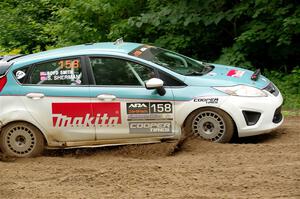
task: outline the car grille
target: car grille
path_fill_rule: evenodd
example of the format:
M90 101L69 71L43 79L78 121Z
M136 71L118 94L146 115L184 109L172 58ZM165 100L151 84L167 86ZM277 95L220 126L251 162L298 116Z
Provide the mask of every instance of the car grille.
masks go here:
M264 89L265 90L269 92L275 96L278 96L279 95L279 91L276 87L271 81Z

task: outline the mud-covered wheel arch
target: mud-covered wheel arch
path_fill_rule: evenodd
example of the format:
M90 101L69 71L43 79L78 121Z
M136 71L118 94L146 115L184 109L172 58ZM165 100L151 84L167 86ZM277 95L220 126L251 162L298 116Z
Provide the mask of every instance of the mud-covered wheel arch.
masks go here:
M214 142L225 143L230 142L234 138L238 137L237 128L235 123L231 116L223 110L215 107L202 107L195 110L188 115L185 120L182 126L183 135L181 135L185 137L194 136L198 136L204 139L209 140Z
M46 143L45 137L39 129L34 125L30 123L23 121L14 121L3 126L0 133L0 148L2 153L10 157L34 157L40 155L43 151L45 147Z

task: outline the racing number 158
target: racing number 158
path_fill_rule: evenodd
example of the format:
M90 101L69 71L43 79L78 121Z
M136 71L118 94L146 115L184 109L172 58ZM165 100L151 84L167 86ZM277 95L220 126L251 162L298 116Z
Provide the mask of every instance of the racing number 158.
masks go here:
M60 67L60 69L76 69L80 67L80 63L78 59L75 59L71 60L62 60L58 62L58 63Z
M151 113L172 113L172 104L168 102L159 102L157 103L150 103L150 109Z

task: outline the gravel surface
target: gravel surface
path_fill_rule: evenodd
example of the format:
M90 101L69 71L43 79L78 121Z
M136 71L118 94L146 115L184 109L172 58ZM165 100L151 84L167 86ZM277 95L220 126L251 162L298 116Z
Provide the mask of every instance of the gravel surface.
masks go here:
M269 134L240 139L236 143L226 144L219 144L211 143L197 139L190 139L185 142L180 151L171 156L169 152L175 146L171 143L145 145L99 148L95 149L59 150L46 151L42 157L5 161L0 161L0 199L11 198L300 198L300 117L288 117L281 128Z

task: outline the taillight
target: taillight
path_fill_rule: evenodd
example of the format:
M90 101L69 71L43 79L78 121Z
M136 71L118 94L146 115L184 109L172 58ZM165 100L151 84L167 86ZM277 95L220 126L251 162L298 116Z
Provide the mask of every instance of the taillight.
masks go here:
M1 78L0 76L0 92L1 92L7 82L7 77L6 76L2 76Z

